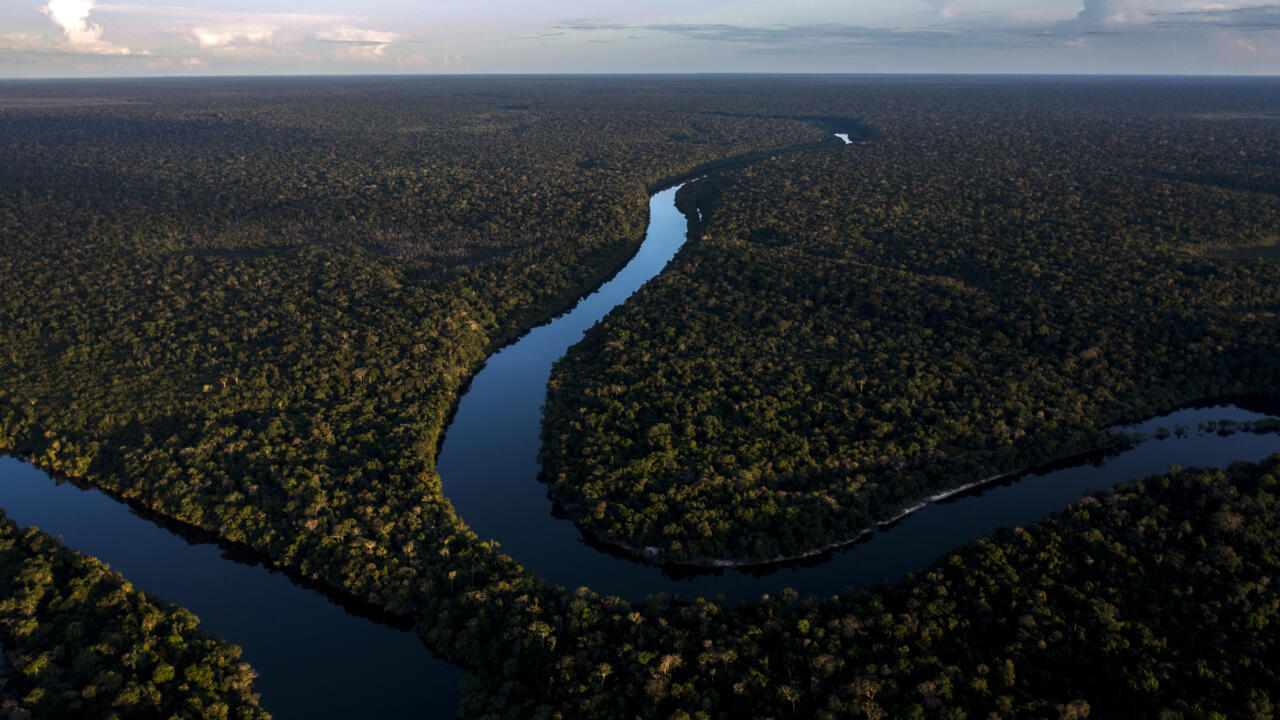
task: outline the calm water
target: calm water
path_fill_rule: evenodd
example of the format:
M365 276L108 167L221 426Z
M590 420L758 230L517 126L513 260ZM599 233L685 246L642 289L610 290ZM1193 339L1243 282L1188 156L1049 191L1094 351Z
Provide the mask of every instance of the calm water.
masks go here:
M541 409L552 364L594 324L668 264L685 239L686 220L674 207L675 188L651 197L649 234L636 257L614 278L571 310L492 356L464 396L446 436L439 463L445 491L459 513L481 537L497 539L502 550L552 583L631 598L662 592L745 600L789 586L805 594L831 594L844 588L891 580L924 568L949 549L1005 525L1027 524L1074 501L1088 490L1167 470L1170 465L1223 467L1235 460L1258 460L1280 451L1280 437L1246 434L1223 437L1193 432L1202 420L1250 420L1264 415L1234 406L1182 410L1129 428L1146 434L1180 425L1194 430L1185 437L1151 440L1103 460L1035 475L926 508L853 547L799 565L752 573L733 570L676 578L659 568L615 557L587 546L573 523L553 517L545 486L537 482ZM59 484L27 463L0 457L0 507L21 525L33 524L62 538L69 547L103 559L139 587L196 612L205 628L245 648L244 658L257 668L264 707L281 719L324 717L446 718L455 717L461 670L433 658L415 635L352 614L322 594L206 542L188 539L158 526L100 492Z
M202 628L244 648L244 658L261 674L255 683L265 709L281 720L345 717L390 718L456 718L462 670L433 657L413 631L403 631L351 614L321 593L299 586L283 574L230 558L217 544L189 540L133 513L129 507L96 490L83 490L69 483L57 483L38 469L11 456L0 458L0 509L21 526L32 525L61 538L68 547L102 559L141 589L193 611L200 619Z

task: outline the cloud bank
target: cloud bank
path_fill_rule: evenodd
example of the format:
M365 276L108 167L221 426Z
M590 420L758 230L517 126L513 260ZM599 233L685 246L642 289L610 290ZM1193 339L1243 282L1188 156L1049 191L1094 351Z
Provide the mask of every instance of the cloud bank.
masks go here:
M63 30L65 44L62 49L75 53L105 55L119 55L146 54L146 51L135 52L128 47L115 44L102 40L103 28L99 25L88 22L88 18L95 6L94 0L50 0L39 10Z

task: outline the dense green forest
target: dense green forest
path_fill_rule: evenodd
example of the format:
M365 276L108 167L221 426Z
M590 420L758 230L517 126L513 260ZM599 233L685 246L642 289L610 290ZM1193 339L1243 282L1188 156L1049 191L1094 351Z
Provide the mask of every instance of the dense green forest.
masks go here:
M98 561L63 548L55 539L32 528L21 529L0 513L0 711L7 718L167 719L176 717L218 720L253 720L269 718L252 692L253 670L239 659L241 649L200 631L197 619L185 609L155 600Z
M536 319L547 316L621 264L642 238L648 183L709 160L822 136L809 123L690 113L707 102L699 91L656 93L639 84L612 91L607 83L260 81L224 81L190 84L156 82L62 87L71 99L45 107L28 101L0 113L2 192L0 278L7 290L0 302L0 445L30 456L46 467L87 479L179 519L266 550L284 562L331 573L349 555L355 576L409 569L460 526L438 491L432 468L438 437L463 382L491 350ZM74 95L108 92L120 103L77 106ZM18 82L4 88L12 95L35 88Z
M1221 100L1162 84L1159 88L1016 84L1011 88L870 93L840 108L884 130L864 146L786 155L691 185L684 203L710 213L672 266L568 353L554 373L544 433L544 466L555 497L594 537L631 547L656 547L665 561L768 561L836 543L940 490L1110 444L1105 428L1225 394L1274 395L1280 386L1280 263L1229 256L1221 252L1280 244L1280 126L1269 120L1220 119L1199 105ZM1280 103L1271 87L1247 99Z
M467 669L462 711L468 717L990 716L1125 713L1266 712L1267 643L1213 651L1211 640L1265 629L1276 609L1270 553L1275 464L1223 474L1181 474L1087 506L1021 534L963 550L931 572L885 590L812 600L785 594L732 609L714 600L655 597L639 604L546 585L466 527L443 496L433 466L439 436L462 387L487 354L618 267L641 240L647 189L711 162L744 154L758 164L721 170L695 199L710 223L664 275L559 368L548 434L554 491L594 533L638 538L673 526L683 554L742 550L719 523L750 537L774 527L778 553L836 533L941 483L943 471L964 477L1094 443L1109 420L1211 394L1270 391L1275 381L1275 263L1227 251L1275 244L1276 132L1265 121L1211 117L1280 105L1280 86L1262 82L982 82L966 85L846 79L361 79L0 83L0 447L256 549L314 579L413 619L430 648ZM869 145L820 147L830 117L860 117L877 131ZM615 375L667 405L614 413ZM624 474L639 452L654 456L651 490L638 495ZM1089 668L1106 668L1125 693L1083 691ZM717 429L696 423L722 402L740 405ZM717 493L744 495L753 517L714 504ZM1175 598L1188 587L1206 593L1147 612L1144 598ZM1244 518L1223 531L1202 513L1209 506ZM722 436L745 453L698 455ZM624 458L604 455L593 435L615 437ZM644 322L664 311L675 335ZM1133 524L1149 516L1154 548ZM1014 572L1058 585L1018 585ZM1099 537L1091 565L1078 552ZM708 385L688 386L695 364ZM606 505L574 498L603 491Z
M1180 471L1120 486L1114 492L1087 496L1064 513L958 548L927 570L896 583L829 598L799 598L788 592L734 609L705 599L686 604L655 601L636 607L632 615L596 617L604 641L561 663L551 681L577 687L556 701L562 717L943 718L1274 718L1280 689L1280 591L1274 581L1280 565L1280 455L1260 464L1238 464L1226 471ZM532 717L524 707L507 717Z

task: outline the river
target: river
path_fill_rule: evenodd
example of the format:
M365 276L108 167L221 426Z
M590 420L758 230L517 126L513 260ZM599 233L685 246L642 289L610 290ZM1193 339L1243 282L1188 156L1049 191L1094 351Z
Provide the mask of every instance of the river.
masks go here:
M550 583L572 588L586 586L597 592L635 600L660 592L746 601L790 587L803 594L831 595L845 588L892 580L925 567L952 547L987 534L1002 525L1025 524L1070 504L1090 488L1105 488L1128 479L1167 471L1171 465L1224 467L1234 460L1260 460L1280 451L1280 437L1242 433L1227 437L1193 432L1140 443L1124 451L1039 473L1033 472L926 507L895 524L893 532L875 532L867 541L799 562L770 567L704 572L664 568L617 557L588 542L573 522L555 516L546 486L538 481L542 409L552 365L596 323L664 268L685 242L686 218L675 206L676 187L654 194L650 200L650 222L646 238L635 258L614 277L567 312L492 355L472 381L447 431L437 465L445 492L459 514L480 537L498 541L500 549ZM1259 419L1267 414L1231 405L1182 409L1120 430L1154 435L1159 427L1195 426L1204 421Z
M1170 465L1222 467L1235 460L1258 460L1280 451L1280 437L1242 433L1226 437L1194 432L1200 421L1257 419L1265 414L1233 405L1185 409L1127 428L1144 434L1181 425L1193 429L1184 436L1143 442L1127 450L1067 467L1026 475L927 507L854 546L784 567L678 575L600 551L586 543L574 523L553 516L545 486L537 482L541 410L551 366L582 334L662 269L685 241L686 219L674 206L675 187L653 194L645 243L624 269L570 310L494 354L472 381L446 434L438 466L447 496L479 537L497 539L502 550L549 582L635 599L657 592L714 596L740 602L790 586L801 593L830 594L844 588L891 580L926 567L949 549L1005 525L1025 524L1072 503L1087 490L1166 470ZM411 631L396 629L260 565L249 555L207 540L199 534L167 529L100 492L57 482L26 462L0 457L0 506L20 525L32 524L61 537L66 546L103 559L137 586L198 614L203 628L243 647L245 659L258 670L263 706L282 720L325 717L446 718L455 717L461 670L432 656Z
M0 508L19 525L32 525L61 538L66 546L103 560L138 588L193 611L201 621L201 628L244 648L244 658L260 673L255 685L264 707L279 720L338 717L407 718L455 718L462 670L432 656L413 630L394 628L355 613L318 591L301 586L282 573L269 570L249 555L208 540L204 533L188 533L162 527L98 490L85 490L67 482L58 483L34 466L9 456L0 459Z

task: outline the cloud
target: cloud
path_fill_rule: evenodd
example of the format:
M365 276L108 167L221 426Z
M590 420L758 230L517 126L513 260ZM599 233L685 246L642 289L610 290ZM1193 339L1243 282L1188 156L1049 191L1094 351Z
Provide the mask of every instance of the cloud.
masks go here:
M383 60L387 57L386 50L391 44L405 39L400 33L358 28L350 26L340 26L317 33L314 38L322 42L338 44L340 48L338 55L351 59L366 62Z
M1106 22L1109 12L1109 5L1108 0L1084 0L1084 7L1078 14L1075 21L1082 29L1100 29Z
M308 14L275 14L269 13L241 15L235 23L228 20L221 12L209 14L205 19L214 21L192 26L186 24L184 32L202 48L217 53L220 58L237 57L243 59L276 55L283 53L307 56L303 43L314 41L338 46L334 56L358 61L375 61L388 57L387 50L394 43L405 40L401 33L356 27L343 16Z
M52 49L52 45L44 36L34 33L15 32L11 33L0 33L0 50L14 52L29 52L46 51Z
M1219 2L1203 2L1195 0L1083 0L1083 7L1074 19L1059 23L1054 29L1055 33L1080 34L1149 31L1219 27L1258 30L1280 29L1280 5Z
M954 18L956 14L956 2L953 0L925 0L926 3L934 8L938 16L947 19Z
M507 40L551 40L563 37L567 34L564 30L558 31L543 31L535 33L531 35L506 37Z
M1164 27L1178 26L1182 27L1199 26L1245 30L1280 30L1280 5L1274 4L1232 7L1205 4L1198 7L1177 11L1160 13L1155 16L1155 24Z
M205 57L256 59L299 55L299 44L324 37L327 41L349 43L354 49L363 45L372 49L352 51L357 53L382 54L378 47L386 44L386 37L393 34L361 29L355 26L364 18L346 14L295 12L255 12L172 4L150 4L105 1L95 6L95 12L111 13L129 17L128 23L135 26L150 19L162 33L196 44L202 50L212 54ZM55 0L59 2L89 2L93 0Z
M1061 22L1054 26L1053 32L1069 35L1121 32L1131 29L1131 26L1145 22L1150 19L1148 11L1153 0L1083 0L1083 6L1075 18Z
M147 54L145 50L137 53L127 47L101 40L103 30L102 26L88 22L88 17L95 7L95 0L48 0L47 4L39 9L61 28L65 37L65 43L59 48L65 51L82 54L115 55Z
M353 59L367 61L375 61L384 58L386 49L391 43L403 40L405 36L398 33L359 28L348 26L340 26L318 33L315 38L323 42L334 43L343 46L341 54Z
M279 26L264 24L245 24L243 25L227 25L208 27L198 27L190 29L191 35L202 48L218 49L271 42Z
M329 42L369 45L385 45L400 40L405 37L397 33L380 31L345 26L331 29L317 34L317 39Z
M101 26L88 24L87 19L94 6L92 0L51 0L41 10L56 24L62 28L69 42L73 44L86 44L99 42L102 31Z
M792 26L788 25L758 27L727 24L661 24L639 25L608 23L581 20L552 27L557 30L580 31L632 31L641 30L672 34L694 40L731 43L743 43L792 49L796 46L859 44L900 45L915 45L923 43L963 42L965 36L954 32L931 30L904 30L896 28L879 28L830 23Z

